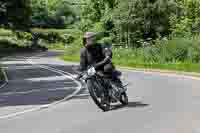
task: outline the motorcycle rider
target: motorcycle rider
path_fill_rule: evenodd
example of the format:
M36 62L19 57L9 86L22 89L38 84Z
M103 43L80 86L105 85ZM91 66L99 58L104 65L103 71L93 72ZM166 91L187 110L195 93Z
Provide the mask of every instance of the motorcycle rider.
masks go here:
M112 53L111 49L107 48L103 48L102 45L103 44L97 43L97 38L103 33L96 34L93 32L86 32L84 35L83 39L83 43L84 47L81 49L80 54L80 67L81 71L87 70L87 67L91 65L93 66L100 75L105 74L111 74L115 68L111 61L112 57Z
M97 34L93 32L86 32L84 35L83 39L83 43L84 47L80 50L80 71L84 71L87 70L88 66L90 66L92 65L100 76L111 78L114 80L116 80L121 73L115 69L115 67L112 62L112 51L111 49L106 47L104 48L102 44L98 43L97 42L98 37L101 37L103 33L97 33ZM108 95L108 91L106 88L106 95Z

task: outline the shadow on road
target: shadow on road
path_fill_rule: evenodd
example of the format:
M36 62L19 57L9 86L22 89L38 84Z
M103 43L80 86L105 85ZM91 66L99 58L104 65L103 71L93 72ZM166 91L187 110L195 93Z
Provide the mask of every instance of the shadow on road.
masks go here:
M145 104L141 102L129 102L129 104L125 107L131 108L140 107L144 107L149 106L149 104Z
M149 106L149 104L145 104L141 102L129 102L128 105L116 104L118 105L113 105L112 110L116 110L124 108L143 108Z
M89 99L90 95L88 94L89 95L85 94L87 95L77 95L72 97L71 99Z

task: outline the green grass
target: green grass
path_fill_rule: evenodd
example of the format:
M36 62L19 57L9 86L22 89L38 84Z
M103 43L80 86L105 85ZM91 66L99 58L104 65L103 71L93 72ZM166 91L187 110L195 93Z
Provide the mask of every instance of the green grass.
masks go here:
M60 58L64 60L66 61L79 62L80 60L79 56L64 56Z
M200 73L200 63L196 63L178 62L164 63L160 63L144 62L144 58L141 54L137 53L138 55L135 54L133 50L129 49L118 49L113 51L114 54L113 61L116 66L125 67L137 68L152 69L171 70L189 72L196 72ZM60 58L66 61L79 62L80 60L80 53L79 55L80 48L78 47L71 47L65 50L65 54Z
M200 73L200 64L190 64L184 63L174 64L170 63L162 64L158 64L142 63L128 62L127 59L123 59L119 60L115 60L113 61L115 65L119 66L120 67L127 67L136 68L153 69L170 70L180 71L189 72L196 72ZM61 58L66 61L78 62L80 61L80 57L77 55L70 56L64 55L66 56L62 56Z
M71 47L66 48L64 53L65 54L60 57L60 58L66 61L73 61L77 62L80 61L80 52L79 54L80 48L79 47L75 47L69 46Z
M12 31L8 29L6 29L0 28L0 36L13 36L13 31Z
M65 49L65 45L62 43L53 43L55 44L50 44L46 47L48 47L48 49L53 50L64 50Z

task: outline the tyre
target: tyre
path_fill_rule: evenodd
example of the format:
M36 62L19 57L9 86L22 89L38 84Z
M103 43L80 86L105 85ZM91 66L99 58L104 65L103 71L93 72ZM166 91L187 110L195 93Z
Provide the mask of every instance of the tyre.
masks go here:
M106 102L106 103L103 101L105 97L103 89L101 85L98 85L98 82L96 80L92 79L88 79L87 82L87 87L92 98L94 102L98 107L104 111L109 111L110 109L110 101ZM98 90L102 90L101 97L98 97L97 90L96 92L97 88Z
M128 97L126 92L123 92L120 97L120 101L123 105L127 105L128 103Z

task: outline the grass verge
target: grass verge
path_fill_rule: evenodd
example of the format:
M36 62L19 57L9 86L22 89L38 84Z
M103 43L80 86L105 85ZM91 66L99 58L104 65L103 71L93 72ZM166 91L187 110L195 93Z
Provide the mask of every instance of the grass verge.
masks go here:
M50 44L46 47L50 50L64 50L65 49L65 45L62 43L57 43L53 44Z
M120 57L116 56L114 56L113 61L116 66L123 67L135 68L152 69L169 70L175 71L186 72L195 72L200 73L200 63L194 63L196 64L190 63L180 63L182 62L174 63L145 63L138 61L134 58L136 57L127 56L129 55L125 56L124 55ZM72 47L65 50L65 54L60 57L62 59L66 61L77 62L81 61L80 60L80 56L79 51L80 48L72 48Z

